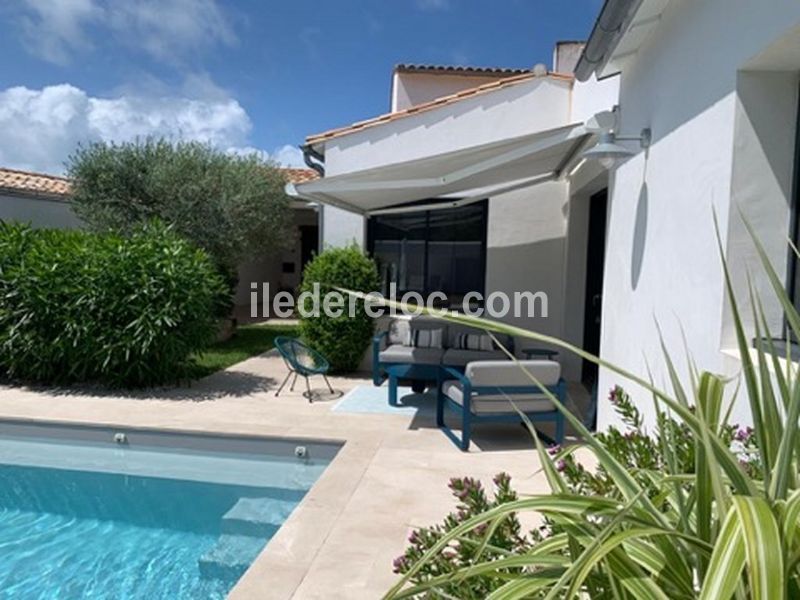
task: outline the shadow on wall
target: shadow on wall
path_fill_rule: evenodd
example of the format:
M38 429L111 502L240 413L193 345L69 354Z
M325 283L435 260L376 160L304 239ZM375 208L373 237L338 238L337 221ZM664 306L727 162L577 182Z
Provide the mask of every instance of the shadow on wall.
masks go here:
M633 290L637 289L641 274L646 243L649 199L647 182L643 182L640 191L637 204L633 236L631 267L631 285Z
M561 237L525 244L489 247L487 251L487 261L486 296L495 291L501 291L509 294L512 304L511 311L513 311L514 292L546 292L548 300L548 317L540 317L541 304L538 300L534 305L536 316L532 318L527 318L527 302L521 303L526 316L518 320L513 318L513 312L502 320L525 328L552 335L561 335L562 326L563 282L565 238Z

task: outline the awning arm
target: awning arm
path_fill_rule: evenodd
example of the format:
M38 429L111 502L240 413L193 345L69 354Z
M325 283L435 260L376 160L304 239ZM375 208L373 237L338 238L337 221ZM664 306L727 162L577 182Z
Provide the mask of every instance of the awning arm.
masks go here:
M595 135L586 135L583 139L576 143L570 152L561 163L555 173L558 180L563 180L570 176L583 159L583 152L589 147L596 137Z

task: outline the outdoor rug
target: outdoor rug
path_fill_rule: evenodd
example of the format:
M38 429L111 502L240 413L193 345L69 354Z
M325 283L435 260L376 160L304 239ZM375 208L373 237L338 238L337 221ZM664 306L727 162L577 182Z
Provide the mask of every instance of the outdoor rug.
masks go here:
M413 416L420 415L434 415L436 399L435 392L431 391L421 394L414 393L410 387L398 387L398 396L399 406L393 407L388 404L388 386L358 385L342 397L332 410L336 412L368 414L388 414Z

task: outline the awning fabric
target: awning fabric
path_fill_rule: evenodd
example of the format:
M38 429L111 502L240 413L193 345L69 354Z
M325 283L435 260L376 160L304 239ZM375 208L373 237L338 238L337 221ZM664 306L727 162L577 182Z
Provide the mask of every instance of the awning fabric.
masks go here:
M591 134L586 131L583 124L567 126L494 143L462 149L408 162L391 164L383 167L333 176L298 184L287 184L286 191L291 196L330 205L363 214L429 199L479 196L487 196L559 177L576 163Z

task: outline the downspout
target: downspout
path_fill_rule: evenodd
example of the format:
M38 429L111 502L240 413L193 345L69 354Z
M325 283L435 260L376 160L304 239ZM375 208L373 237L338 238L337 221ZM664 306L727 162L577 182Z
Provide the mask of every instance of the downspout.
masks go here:
M638 10L644 0L606 0L596 21L589 39L582 53L575 70L575 77L582 82L586 81L607 62L629 22Z
M321 178L325 177L324 159L324 155L313 148L312 144L304 144L299 147L303 153L303 159L305 164L310 168L318 173ZM317 246L317 253L321 252L324 247L324 205L318 203L316 212L317 212L318 237Z
M324 159L324 155L313 148L312 144L304 144L299 147L303 153L303 160L306 165L318 173L320 177L325 177Z

